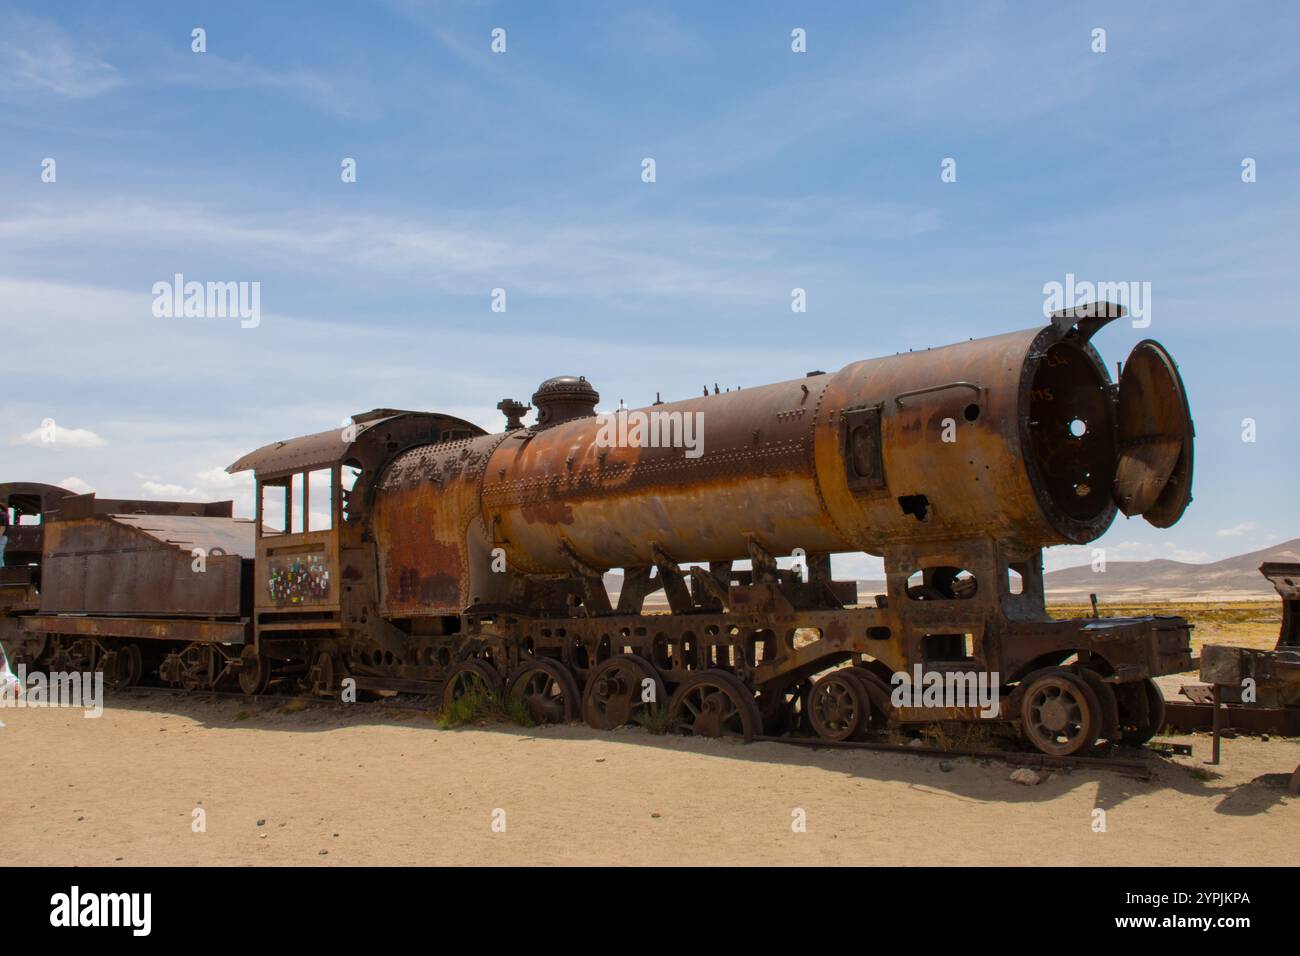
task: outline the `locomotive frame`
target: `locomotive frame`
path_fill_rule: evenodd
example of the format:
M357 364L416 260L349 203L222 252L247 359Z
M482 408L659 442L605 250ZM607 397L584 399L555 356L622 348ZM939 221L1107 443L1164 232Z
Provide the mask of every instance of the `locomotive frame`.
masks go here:
M1176 617L1052 620L1045 610L1041 544L1090 540L1109 524L1118 506L1163 528L1177 520L1191 495L1191 422L1172 361L1155 343L1141 343L1129 362L1137 371L1113 385L1088 339L1121 310L1108 306L1058 314L1048 328L855 365L838 373L674 404L686 414L708 407L714 448L698 462L664 448L653 455L596 447L591 438L596 393L584 379L552 378L534 394L538 423L522 426L523 404L504 399L507 429L495 435L453 416L391 409L359 414L342 428L275 443L244 456L228 470L254 472L257 507L248 542L224 558L239 586L235 601L204 605L197 575L162 575L153 591L104 608L76 607L49 577L67 556L58 547L74 524L88 530L83 550L117 554L133 512L184 520L197 536L229 532L230 505L108 501L29 486L0 486L0 504L42 511L46 541L24 568L0 576L0 636L21 661L104 669L116 684L131 684L149 672L188 689L236 681L247 694L264 693L272 681L295 681L324 696L335 696L346 677L360 690L436 694L446 705L469 693L514 695L537 721L583 720L606 730L657 707L680 732L746 737L803 729L835 741L937 721L964 725L980 719L977 706L898 706L891 697L899 673L977 674L996 683L999 722L1016 722L1035 748L1059 756L1148 739L1163 723L1163 700L1152 678L1191 669L1190 625ZM885 560L886 591L859 605L856 584L832 580L830 555L866 541ZM922 434L948 420L968 429L959 457L920 444ZM146 549L153 568L191 560L184 543L156 535ZM1042 432L1068 423L1085 414L1094 428L1086 442ZM807 573L778 565L798 539ZM613 566L625 571L617 599L607 593L603 576ZM1067 388L1077 404L1053 406L1040 393ZM650 613L645 600L661 590L668 613ZM784 496L790 504L767 515L750 512ZM721 501L729 510L713 527L708 510ZM1061 477L1061 460L1089 479ZM954 474L933 475L935 459Z

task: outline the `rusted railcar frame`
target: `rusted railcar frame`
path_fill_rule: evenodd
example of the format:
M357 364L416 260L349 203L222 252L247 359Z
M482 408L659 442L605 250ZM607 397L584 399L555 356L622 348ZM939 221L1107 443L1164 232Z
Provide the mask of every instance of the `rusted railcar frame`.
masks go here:
M1300 611L1300 563L1265 562L1259 570L1275 587L1283 604L1278 641L1272 651L1222 645L1209 645L1202 650L1200 673L1201 685L1185 685L1180 692L1187 700L1170 702L1168 709L1169 724L1179 730L1214 730L1218 752L1218 737L1225 730L1300 736ZM1250 700L1244 699L1248 681Z

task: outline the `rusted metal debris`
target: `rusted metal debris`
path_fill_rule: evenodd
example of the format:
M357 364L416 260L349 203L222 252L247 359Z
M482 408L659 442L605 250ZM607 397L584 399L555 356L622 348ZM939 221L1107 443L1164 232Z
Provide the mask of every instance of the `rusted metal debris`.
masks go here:
M362 688L459 695L475 692L513 694L541 719L584 717L595 726L656 719L684 732L742 736L813 730L836 740L939 721L969 726L979 708L953 703L896 707L890 697L894 673L967 673L996 681L995 720L1018 722L1038 748L1055 756L1089 754L1100 741L1143 742L1162 725L1164 702L1151 678L1190 667L1190 626L1181 617L1051 620L1043 606L1042 547L1092 541L1123 511L1166 528L1191 500L1192 423L1176 366L1158 342L1141 342L1115 384L1089 338L1122 309L1104 303L1055 315L1046 327L850 364L841 371L628 410L666 426L670 441L636 440L595 411L600 396L581 375L550 378L531 396L537 422L523 425L527 405L504 399L505 430L493 435L452 416L388 409L357 415L343 428L265 446L230 467L256 473L256 540L212 580L169 574L192 544L232 519L211 505L128 518L80 497L46 501L47 537L34 575L49 573L49 604L14 603L3 627L44 654L120 660L125 683L153 673L186 687L234 681L251 694L279 681L333 694L346 676ZM78 592L66 575L73 551L104 565L107 578L138 572L148 583L116 604L91 585ZM859 597L855 582L831 579L831 554L868 551L885 559L886 593ZM148 536L159 555L111 564L115 541ZM143 619L179 622L165 639L144 632ZM646 613L645 598L662 589L672 613ZM603 575L612 568L624 574L616 601L606 590ZM272 527L268 502L283 503L280 527ZM308 490L307 472L324 474L324 490ZM300 518L327 513L323 528ZM777 564L796 554L800 570Z
M1186 684L1179 690L1185 701L1170 702L1167 719L1173 728L1184 731L1201 730L1216 731L1216 753L1221 732L1235 730L1252 733L1300 736L1300 643L1300 564L1265 562L1259 571L1274 584L1284 605L1278 642L1272 651L1222 645L1207 645L1202 652L1200 668L1201 684Z
M1276 650L1281 651L1287 648L1300 648L1300 563L1266 562L1260 566L1260 571L1274 586L1282 601L1282 618Z

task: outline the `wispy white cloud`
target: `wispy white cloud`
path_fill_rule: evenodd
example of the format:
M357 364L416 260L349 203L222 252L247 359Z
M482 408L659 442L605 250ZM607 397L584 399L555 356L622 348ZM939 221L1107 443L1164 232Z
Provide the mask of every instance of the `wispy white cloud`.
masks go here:
M361 78L344 76L341 70L329 71L303 66L266 65L251 59L232 59L211 51L198 54L191 52L188 42L168 42L156 35L138 35L131 44L120 44L116 47L131 64L129 69L120 68L102 58L88 30L75 37L53 21L20 15L7 16L0 37L0 98L27 100L35 92L82 100L133 86L154 90L172 86L218 91L261 91L292 96L325 112L353 119L370 115Z
M184 484L173 481L160 480L158 476L136 476L145 478L139 485L143 498L173 500L177 499L210 501L217 500L235 500L237 513L252 514L254 482L252 472L245 472L234 475L227 474L222 466L204 469L193 474L193 484Z
M0 213L0 258L41 266L55 256L76 260L111 243L122 257L159 264L149 282L167 278L184 263L218 257L236 271L216 276L187 273L187 279L261 280L266 287L262 310L285 310L286 295L270 289L269 278L290 291L305 278L318 283L363 271L380 292L487 296L492 288L505 288L509 295L584 301L587 312L671 307L668 302L740 307L749 313L785 311L792 286L808 288L810 303L843 312L869 296L881 311L979 294L1003 294L1005 288L983 271L923 277L905 271L875 278L863 274L861 261L840 250L859 243L920 237L943 227L938 209L883 200L769 199L747 203L747 221L732 204L707 204L691 218L668 214L607 220L592 210L571 210L558 219L513 214L421 216L346 212L328 216L304 207L246 214L197 202L115 198L64 207L19 206ZM1228 281L1222 260L1183 261L1171 250L1156 287L1159 312L1183 323L1214 322L1213 297L1225 295L1208 277ZM1274 224L1257 218L1222 224L1226 248L1261 253L1251 261L1264 277L1277 267L1277 243L1270 238ZM1263 326L1293 325L1293 318L1282 309L1265 305L1248 309L1240 321ZM1026 301L1036 301L1046 273L1024 277ZM1160 219L1159 203L1139 202L1144 219ZM1171 289L1206 298L1192 305L1171 298ZM1057 237L1044 232L1038 244L1051 245ZM884 348L915 345L910 342L880 342ZM923 333L922 344L942 344ZM1150 253L1141 277L1150 275Z
M148 496L160 498L195 497L200 493L196 488L186 488L182 485L153 481L146 481L141 484L141 488Z
M111 64L99 58L84 41L75 40L54 23L21 15L8 15L0 32L0 96L29 95L34 92L49 93L77 99L94 97L120 86L124 81L120 71Z
M227 472L222 465L196 473L195 477L200 487L207 489L218 489L230 491L239 490L248 490L253 484L253 472L240 472L233 475Z
M108 496L235 499L238 514L252 513L249 475L225 475L224 466L264 443L333 427L352 413L375 407L438 409L495 430L503 422L494 404L507 394L525 400L546 375L584 372L594 377L607 410L624 398L632 408L650 402L659 388L666 398L697 394L701 383L719 378L718 356L706 350L683 350L679 342L641 343L630 366L626 343L616 335L591 338L556 325L531 330L522 338L517 328L458 315L436 330L360 322L348 327L269 311L255 331L221 320L170 320L151 317L149 293L0 278L0 331L15 354L39 354L54 336L65 342L97 342L95 349L67 349L22 385L25 393L43 390L69 408L93 409L114 438L110 448L91 451L76 466ZM758 340L732 346L726 368L747 370L744 380L722 383L752 385L826 365L815 351L792 348L775 353ZM42 452L33 449L6 461L5 472L25 480L47 480ZM0 417L21 420L27 406L0 399ZM171 418L141 410L155 405L167 408ZM329 383L322 384L320 369L329 369Z
M22 444L54 450L102 448L109 443L96 433L87 429L61 427L52 420L46 420L40 426L13 439L13 444Z
M77 494L87 494L95 491L94 487L79 477L71 476L58 481L58 485Z
M1111 541L1104 538L1088 545L1051 547L1044 552L1044 570L1050 571L1090 564L1095 560L1094 551L1101 551L1107 563L1122 561L1144 561L1162 559L1191 564L1204 563L1215 559L1211 554L1203 550L1183 547L1172 541L1145 541L1131 540Z
M248 60L234 60L209 52L197 55L167 48L158 50L155 60L162 65L154 72L145 72L138 78L141 83L167 84L216 91L263 91L294 96L326 112L353 119L368 117L371 112L359 90L360 82L347 80L337 71L331 73L311 68L268 66Z
M788 298L792 275L805 285L836 272L822 257L790 251L803 238L825 239L840 230L861 239L888 239L930 231L936 222L933 211L890 202L767 201L747 204L747 220L734 219L726 208L711 209L706 219L665 216L611 222L595 212L539 220L507 214L456 217L447 213L435 220L389 215L344 213L326 217L303 209L240 216L195 203L117 199L89 203L55 212L44 206L13 209L0 216L0 250L10 249L15 257L52 249L65 256L109 242L160 263L181 263L195 254L225 256L249 265L247 279L275 270L321 275L361 269L422 290L487 296L492 288L540 296L562 296L617 302L640 298L725 298L732 301Z
M581 360L582 370L621 369L621 375L601 386L605 405L614 407L622 397L634 406L650 400L667 369L689 377L691 395L706 381L717 380L718 358L705 351L685 351L676 340L639 344L630 370L626 344L617 334L595 339L557 324L527 331L528 349L520 350L518 327L489 320L486 295L480 313L442 315L436 327L411 328L358 321L342 326L264 307L261 326L246 331L230 319L158 319L150 313L150 292L0 278L0 330L18 352L41 353L52 333L67 341L97 340L96 350L67 350L40 372L39 384L51 394L66 394L92 381L101 397L100 409L112 414L114 440L153 444L178 443L218 428L223 438L236 434L249 441L249 427L261 421L282 423L265 440L336 425L346 415L372 407L447 405L450 412L497 422L496 400L535 386L538 367L554 375ZM776 355L759 340L731 345L727 366L748 368L752 377L724 384L760 384L762 376L814 367L825 357L814 348L789 348ZM174 422L127 415L142 388L166 389L179 416ZM238 420L213 419L217 408L242 410ZM332 369L329 388L319 386L319 368ZM430 362L438 364L438 384L430 390ZM199 382L220 382L217 394ZM287 367L283 357L291 351L296 360ZM496 356L488 368L481 359ZM115 397L104 401L105 388Z
M1257 522L1253 521L1245 521L1233 526L1221 529L1216 532L1219 537L1234 537L1243 535L1253 530L1257 527Z

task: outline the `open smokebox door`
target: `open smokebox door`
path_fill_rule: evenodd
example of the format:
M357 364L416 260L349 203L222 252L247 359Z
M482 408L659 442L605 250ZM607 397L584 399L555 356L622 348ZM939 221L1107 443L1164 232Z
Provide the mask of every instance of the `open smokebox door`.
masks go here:
M1117 433L1119 457L1113 487L1114 501L1126 516L1142 515L1153 527L1166 528L1177 522L1191 500L1194 428L1183 384L1173 357L1157 341L1143 340L1132 350L1120 376L1116 409Z

